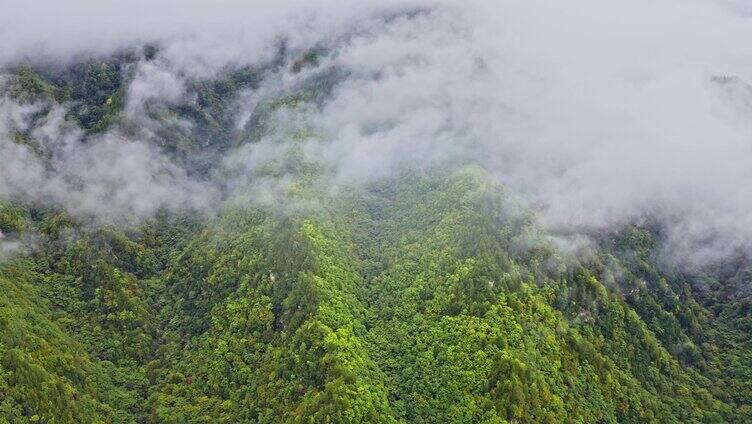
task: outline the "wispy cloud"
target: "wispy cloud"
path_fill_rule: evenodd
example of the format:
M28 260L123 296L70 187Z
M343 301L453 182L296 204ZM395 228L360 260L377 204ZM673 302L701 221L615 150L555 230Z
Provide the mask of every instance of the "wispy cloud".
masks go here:
M123 209L136 216L148 215L160 207L199 207L212 203L227 181L198 180L157 147L148 110L191 100L190 82L234 67L270 63L285 45L288 64L266 74L262 84L238 97L238 129L262 100L314 80L332 85L325 98L302 114L314 137L303 144L305 154L333 170L338 182L363 181L384 176L406 166L430 166L451 161L479 162L537 210L549 227L563 229L600 229L648 219L664 223L676 253L700 261L752 247L752 140L751 98L752 54L746 42L752 35L752 22L743 4L725 1L673 0L618 2L583 0L559 4L545 1L397 2L216 2L151 2L119 3L76 1L64 6L49 1L26 5L10 0L0 21L0 63L70 61L84 54L107 54L121 48L153 43L161 46L156 60L137 64L127 90L126 119L139 124L140 131L111 130L94 142L81 143L81 132L53 116L35 132L56 153L52 168L36 160L24 147L10 141L12 126L23 126L32 106L14 105L4 99L1 143L0 196L25 191L39 198L50 197L77 211L106 215ZM288 124L303 117L276 112L280 130L254 145L228 150L216 166L229 168L234 177L252 174L259 165L285 153L292 143ZM292 70L296 55L315 47L324 52L315 67ZM268 196L275 185L266 177L258 188ZM281 187L289 185L289 176L278 179Z

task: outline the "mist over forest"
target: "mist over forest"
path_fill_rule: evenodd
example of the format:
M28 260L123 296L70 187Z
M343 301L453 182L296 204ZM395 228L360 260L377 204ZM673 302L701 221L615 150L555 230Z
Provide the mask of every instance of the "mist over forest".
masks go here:
M752 422L752 46L752 6L733 0L578 1L558 4L542 1L235 1L29 2L4 0L0 2L0 290L0 422L96 423L377 422L381 423Z

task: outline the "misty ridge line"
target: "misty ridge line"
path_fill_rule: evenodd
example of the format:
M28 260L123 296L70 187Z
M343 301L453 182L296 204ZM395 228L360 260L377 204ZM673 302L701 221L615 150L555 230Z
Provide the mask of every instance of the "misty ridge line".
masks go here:
M132 12L81 0L68 11L11 9L22 15L37 12L39 25L50 24L49 30L19 27L20 16L5 16L1 65L12 71L21 63L41 63L40 68L67 66L92 55L106 58L130 49L137 57L119 65L122 104L112 125L93 135L69 117L75 102L23 101L7 95L0 100L0 199L18 198L58 204L74 215L99 223L143 220L164 209L215 214L217 205L250 202L273 204L295 185L300 157L326 171L331 187L367 183L412 168L424 169L454 163L477 163L539 213L541 224L569 240L632 223L658 222L663 228L671 256L697 263L717 260L752 248L752 176L751 105L752 55L733 41L752 35L751 22L737 4L709 1L639 1L617 6L586 0L569 7L538 2L471 2L461 7L442 2L391 2L360 7L334 7L334 2L316 1L305 7L282 1L276 6L230 2L211 10L192 2L170 18L171 4L158 5L145 23L138 21L139 1ZM103 34L97 41L49 22L54 11L75 24L76 7L93 7L93 16L123 16L112 28L90 28ZM211 83L230 80L235 85L224 99L206 96L223 92ZM191 116L217 106L211 121ZM198 148L183 147L181 138L198 139ZM8 92L15 77L6 74L1 83ZM294 207L315 207L314 198ZM576 251L583 243L563 242Z

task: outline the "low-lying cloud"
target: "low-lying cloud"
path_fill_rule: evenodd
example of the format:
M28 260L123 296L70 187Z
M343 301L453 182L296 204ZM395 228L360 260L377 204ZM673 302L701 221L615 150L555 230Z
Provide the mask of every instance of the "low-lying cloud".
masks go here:
M189 178L185 170L179 167L152 145L139 140L130 138L113 131L83 142L82 130L65 119L65 110L55 107L31 131L31 138L35 144L18 143L13 135L25 130L30 117L40 106L22 106L5 97L0 102L3 113L0 122L0 199L18 197L35 202L59 204L75 216L91 218L100 223L121 222L153 216L160 208L207 210L215 195L213 187Z
M106 2L76 1L64 6L51 1L26 5L10 0L0 21L0 66L25 61L54 63L151 43L160 46L155 60L137 64L128 89L124 114L139 130L110 130L95 142L82 142L82 134L53 112L37 135L54 154L50 166L10 139L14 127L23 126L35 105L18 105L6 98L0 105L0 198L27 192L39 199L50 197L72 210L104 217L123 209L136 216L147 216L162 207L201 209L215 203L221 187L235 187L263 163L287 151L293 131L285 127L258 142L225 152L219 166L236 179L228 183L194 177L157 148L150 109L190 101L190 80L215 76L227 69L268 64L282 53L290 63L267 72L259 87L246 90L238 99L238 129L264 100L314 78L335 78L326 99L295 114L278 110L276 122L308 127L315 136L302 145L307 155L332 168L342 184L379 178L406 166L430 166L454 160L479 163L540 212L544 222L553 229L600 229L649 220L664 223L674 255L701 262L752 248L752 87L752 48L745 43L752 35L752 17L744 4L730 1L670 0L619 2L584 0L559 4L546 1L398 2L347 3L324 1L305 2L141 2L120 6ZM316 66L296 70L289 64L312 47L323 52ZM269 197L275 186L288 187L289 176L259 179L256 192Z

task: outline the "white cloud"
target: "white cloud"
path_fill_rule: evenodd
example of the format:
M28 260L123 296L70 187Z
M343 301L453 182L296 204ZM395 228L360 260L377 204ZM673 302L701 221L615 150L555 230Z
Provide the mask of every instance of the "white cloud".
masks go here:
M336 67L344 77L320 110L310 111L308 121L319 137L306 145L307 152L335 168L341 180L361 180L384 175L403 165L429 165L448 160L471 160L482 164L536 208L553 228L599 228L651 217L667 224L674 249L699 260L740 247L749 249L752 236L752 122L751 115L752 47L748 47L752 26L746 6L739 2L688 0L638 0L627 2L580 0L565 3L545 1L397 2L193 2L35 2L32 6L15 0L4 0L0 29L0 63L11 63L29 56L38 60L65 60L81 53L102 52L155 40L163 46L157 63L141 64L128 93L128 108L135 117L146 102L174 103L184 98L187 79L213 74L227 66L263 63L271 58L283 38L293 50L324 44L332 49L320 67ZM148 213L165 198L194 199L192 192L206 190L146 143L109 133L97 147L80 148L62 159L63 172L73 173L87 188L72 193L73 204L91 210L112 185L123 188L117 204L126 204L136 214ZM28 181L49 183L21 147L1 143L6 171L0 171L7 192L21 184L10 169L26 168ZM237 151L223 163L250 173L261 160L279 154L286 146L270 142ZM259 90L241 97L247 112L263 96L294 85L307 75L280 73L270 76ZM154 196L139 197L135 187L155 186ZM4 109L5 121L14 121L26 111ZM63 199L68 197L66 182L55 182ZM87 168L87 172L71 172L76 167Z

